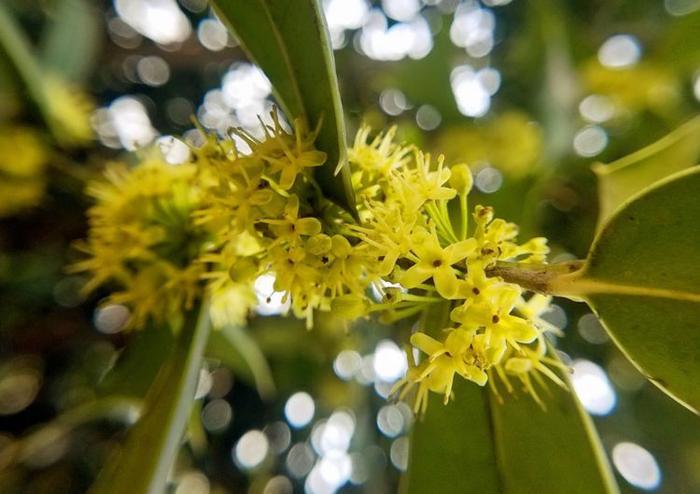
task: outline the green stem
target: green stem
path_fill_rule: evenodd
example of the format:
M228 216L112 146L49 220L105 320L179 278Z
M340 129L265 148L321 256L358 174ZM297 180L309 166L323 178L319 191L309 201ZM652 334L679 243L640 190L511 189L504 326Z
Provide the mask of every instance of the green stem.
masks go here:
M130 432L123 447L113 455L89 492L93 494L147 494L164 492L168 475L180 448L192 405L210 329L208 303L203 303L199 310L188 314L180 331L175 345L145 397L142 417Z
M435 202L431 203L426 203L425 208L429 215L435 222L439 233L441 233L444 240L449 243L456 243L457 239L454 233L448 217L445 217L443 213L437 204Z
M584 261L578 260L546 265L542 265L507 262L499 262L494 266L487 269L487 275L500 277L505 281L519 285L524 288L535 292L552 295L567 296L558 289L562 284L557 282L566 276L570 277L574 273L579 272L583 267Z
M468 233L468 194L460 194L460 217L461 221L460 230L460 240L466 240Z

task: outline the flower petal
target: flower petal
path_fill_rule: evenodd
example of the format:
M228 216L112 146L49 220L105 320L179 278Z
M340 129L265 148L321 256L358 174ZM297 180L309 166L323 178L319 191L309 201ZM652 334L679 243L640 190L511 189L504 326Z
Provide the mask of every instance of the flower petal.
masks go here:
M438 341L424 333L417 332L412 335L410 339L411 345L420 350L427 355L431 355L442 350L443 344Z
M416 264L407 270L401 277L400 283L407 288L412 288L423 282L427 279L432 275L432 270L427 268L420 263Z
M450 266L443 266L434 270L433 279L434 280L436 289L441 296L447 299L451 299L457 294L459 286L457 278Z
M475 238L470 238L463 241L450 245L444 249L444 253L450 265L454 264L469 256L476 250L477 242Z

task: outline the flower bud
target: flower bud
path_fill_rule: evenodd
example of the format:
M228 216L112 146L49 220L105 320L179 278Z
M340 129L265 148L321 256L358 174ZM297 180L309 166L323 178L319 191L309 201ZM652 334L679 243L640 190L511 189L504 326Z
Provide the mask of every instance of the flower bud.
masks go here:
M335 298L332 302L332 313L343 319L352 320L359 318L366 315L367 307L367 302L362 297L355 295L345 295Z
M332 246L332 242L331 237L323 233L319 233L308 238L306 243L306 247L311 254L319 256L323 255L327 253L331 250Z
M245 282L250 280L255 277L258 271L258 265L250 258L238 258L233 265L229 269L229 275L232 281L237 282Z
M449 185L456 190L459 195L468 194L472 188L473 184L473 177L467 164L458 164L451 167L451 174L449 180Z

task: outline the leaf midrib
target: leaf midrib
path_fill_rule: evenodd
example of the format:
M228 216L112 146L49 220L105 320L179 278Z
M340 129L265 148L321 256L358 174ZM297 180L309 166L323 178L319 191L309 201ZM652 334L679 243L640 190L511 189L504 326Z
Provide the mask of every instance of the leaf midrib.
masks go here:
M695 292L666 288L659 288L641 285L632 285L616 283L590 277L581 276L576 278L562 279L554 282L552 286L554 294L564 296L582 296L598 294L612 294L678 300L697 303L700 303L700 292Z

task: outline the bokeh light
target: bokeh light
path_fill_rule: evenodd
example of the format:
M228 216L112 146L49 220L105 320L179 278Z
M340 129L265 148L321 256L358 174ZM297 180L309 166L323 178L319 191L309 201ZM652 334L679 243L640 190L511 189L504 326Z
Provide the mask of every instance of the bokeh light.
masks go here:
M392 442L390 450L390 458L393 466L402 471L406 471L408 466L409 454L409 438L404 436L397 439Z
M432 35L428 24L424 17L419 15L406 22L399 22L389 26L387 18L380 9L375 8L369 14L366 22L362 28L359 40L359 47L365 55L375 60L392 61L397 61L407 57L414 59L421 59L428 55L432 49L433 45Z
M356 373L360 368L362 364L362 357L358 352L351 350L343 350L336 357L333 364L333 369L337 376L346 381L352 379Z
M241 468L247 470L256 468L264 461L268 453L269 447L268 439L264 433L258 430L252 430L245 433L238 441L234 449L234 459Z
M226 28L217 18L208 18L201 21L200 22L197 29L197 37L201 44L206 48L212 51L219 51L224 49L229 42L229 36Z
M591 313L580 316L577 326L578 331L582 338L583 338L588 342L594 344L602 344L609 341L609 336L595 315Z
M287 455L286 462L287 469L292 476L296 478L302 478L310 472L314 464L316 456L312 448L307 443L297 443L291 447Z
M191 33L191 26L188 19L180 9L174 0L114 0L114 7L121 19L136 31L158 43L166 45L185 41Z
M612 454L613 463L620 474L632 485L641 489L648 490L653 490L659 487L661 483L661 471L655 459L651 453L642 447L632 442L621 442L614 446Z
M118 304L110 304L99 308L95 311L94 322L96 329L102 333L109 334L114 334L123 330L130 317L130 311L126 306Z
M574 138L573 146L577 154L583 157L592 157L601 153L605 148L607 146L608 140L607 134L604 129L596 125L590 125L577 132Z
M300 428L309 424L313 418L315 411L315 406L313 398L307 392L297 392L288 399L285 405L284 410L285 416L290 425L295 428Z
M282 475L277 476L273 477L267 482L263 491L263 494L293 494L293 485L289 478Z
M386 436L392 438L397 436L404 430L405 424L404 416L398 406L394 405L385 405L378 412L376 421L378 429Z
M580 102L579 106L579 110L582 117L588 121L594 123L602 123L612 119L615 115L615 107L614 103L609 97L601 95L589 95Z
M209 494L210 490L210 484L208 479L202 472L191 470L193 471L188 471L181 475L177 482L177 486L175 490L175 494Z
M500 76L497 80L492 69L482 69L476 72L469 64L455 67L451 72L450 79L453 94L459 110L463 115L471 117L480 117L485 115L491 107L491 97L498 89L500 85Z
M470 56L477 58L486 56L490 53L494 45L493 33L495 28L495 18L492 12L487 9L480 8L477 2L473 1L467 1L460 4L454 14L454 19L450 28L450 38L455 45L464 48Z
M222 399L215 399L206 404L202 410L201 415L202 424L206 430L212 433L218 433L226 430L230 424L233 416L233 412L232 408L228 402Z
M164 59L158 56L147 56L140 59L139 60L136 65L136 71L139 78L144 84L155 87L161 86L168 82L170 75L170 67Z
M584 408L591 414L600 416L609 414L615 406L617 401L617 396L604 370L596 364L590 361L582 359L575 359L571 365L572 373L571 380L575 391Z
M641 57L641 48L637 39L631 35L621 34L608 38L601 46L598 52L598 59L601 64L607 67L614 68L623 68L631 66L637 63Z
M121 96L113 101L107 108L101 108L95 111L92 117L92 125L102 143L108 147L117 148L122 147L128 150L132 151L145 146L152 142L157 137L158 133L153 127L145 106L140 100L132 96Z
M377 345L374 352L373 367L374 372L379 379L386 382L393 382L404 376L408 366L405 353L391 340L382 340Z
M474 181L475 185L480 191L488 194L496 192L500 189L503 183L503 174L497 169L490 166L484 166L477 171Z
M271 451L276 454L282 454L288 449L291 443L291 432L287 424L281 421L275 421L265 426L263 431L268 438Z

